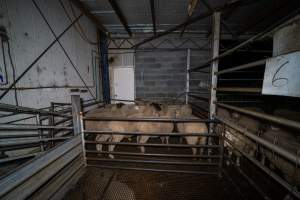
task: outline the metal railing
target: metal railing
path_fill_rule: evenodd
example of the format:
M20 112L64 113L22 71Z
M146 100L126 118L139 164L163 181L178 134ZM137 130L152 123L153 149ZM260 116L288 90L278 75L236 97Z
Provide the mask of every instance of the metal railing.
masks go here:
M220 174L222 165L221 163L223 159L223 142L222 135L206 133L166 133L124 132L120 132L97 130L87 130L83 128L86 121L116 121L136 123L140 122L151 123L216 123L216 121L204 119L192 119L186 118L182 119L174 118L136 118L114 117L84 117L82 113L77 109L74 110L78 111L72 120L80 123L73 127L78 127L78 134L82 133L84 158L87 166L95 166L103 168L111 168L153 171L175 172L186 173L209 174ZM216 140L216 144L197 144L193 145L176 143L177 144L166 144L150 142L144 143L137 141L126 142L122 141L118 142L108 141L98 141L94 139L96 135L108 135L112 136L119 135L137 137L144 136L159 137L163 136L178 137L194 136L210 138L214 138ZM193 148L213 149L214 153L210 155L206 154L201 154L193 155L191 151L187 150ZM96 149L95 146L100 144L107 147L110 145L116 145L115 151L103 150L101 151ZM142 145L147 150L151 149L151 152L143 153L139 152L139 149L132 150L132 147L141 147ZM73 99L73 109L75 106L79 109L80 105L78 99L80 97L78 96ZM176 151L184 150L183 154L176 152ZM117 158L111 158L107 155L113 155ZM177 150L173 152L169 151L171 148ZM131 150L127 148L131 146ZM154 150L158 148L160 150Z

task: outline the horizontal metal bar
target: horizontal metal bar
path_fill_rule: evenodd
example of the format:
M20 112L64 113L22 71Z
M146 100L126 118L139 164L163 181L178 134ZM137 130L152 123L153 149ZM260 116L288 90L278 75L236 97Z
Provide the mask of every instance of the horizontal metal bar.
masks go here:
M248 182L261 196L262 197L266 200L271 200L263 191L255 182L255 181L251 178L239 167L234 165L236 170L240 173L238 174L241 174Z
M74 129L72 127L60 126L52 126L42 125L26 124L0 124L0 130L30 130L47 129L61 129L70 130Z
M122 162L135 163L152 164L158 164L175 165L183 165L200 166L218 166L219 164L220 163L215 163L209 162L211 163L197 162L191 162L175 161L171 161L153 160L140 160L122 159L112 159L102 158L90 157L86 157L87 161L94 161L111 162Z
M218 134L200 133L153 133L135 132L121 132L103 131L94 131L84 130L84 133L94 134L98 134L119 135L142 135L159 136L198 136L215 137L219 137L222 135Z
M129 170L144 171L157 172L174 173L194 174L209 175L218 175L218 172L201 171L197 171L179 170L167 170L161 169L147 168L129 167L120 167L112 166L98 165L94 165L88 164L87 167L96 167L101 168L114 169Z
M202 101L208 102L209 101L209 97L199 96L191 94L188 94L188 96L193 98L200 99Z
M253 62L241 65L227 69L221 70L215 73L215 75L219 75L235 71L239 70L246 69L258 66L263 65L266 63L267 59L264 59L260 60Z
M228 126L236 130L249 138L253 140L259 144L269 149L275 153L276 153L290 161L296 164L300 165L300 157L293 153L286 150L281 147L260 137L250 132L246 129L239 126L230 121L218 116L216 116L216 118Z
M185 118L187 119L173 118L133 118L115 117L85 117L82 119L92 121L133 121L138 122L136 121L147 122L200 122L211 123L215 122L215 120L203 119L196 119L190 118L192 119Z
M66 122L72 120L72 117L68 118L66 118L59 121L56 121L54 124L55 126Z
M81 136L79 135L68 141L54 148L45 154L34 159L29 163L19 168L13 173L9 174L1 179L0 180L0 197L2 197L17 187L21 184L25 182L29 179L35 174L46 168L49 165L58 159L62 156L69 152L76 147L81 144Z
M229 49L222 53L218 56L214 58L209 60L202 65L194 68L190 69L190 71L196 71L204 68L209 67L212 62L220 59L231 54L242 47L246 46L247 45L252 42L257 40L263 38L269 34L273 32L285 22L289 20L300 12L300 8L298 8L284 17L282 18L274 24L265 29L261 32L242 42L234 47Z
M18 138L28 138L35 137L39 137L39 134L21 134L15 135L17 134L13 134L9 135L0 135L0 139L9 139L13 138L11 139ZM44 134L42 135L47 137L48 135L49 134Z
M9 124L21 121L29 119L36 118L36 116L28 116L30 117L26 117L19 119L14 120L6 122L5 123L5 124Z
M17 156L10 157L6 158L0 159L0 164L11 162L13 162L19 160L25 159L32 158L40 154L41 153L32 153L34 154L29 154Z
M40 147L40 143L31 143L33 144L20 145L14 146L0 147L0 151L2 152L11 151L22 149L22 150L25 149L29 148Z
M223 101L217 101L220 103L265 103L262 101L258 101L252 100L254 101L249 100L245 101L241 100L225 100Z
M220 87L215 89L218 91L223 92L238 92L253 93L260 93L262 92L262 88L252 88L236 87Z
M250 79L252 78L248 79L250 78L246 79L248 78L244 79L240 79L236 78L230 79L231 78L226 78L224 79L218 79L219 83L221 81L263 81L263 79Z
M56 138L47 138L31 139L22 139L10 140L6 140L0 141L0 148L13 146L24 145L36 143L52 141L57 141L70 139L72 137L58 137Z
M241 113L252 116L256 118L257 118L271 122L287 127L295 129L300 130L300 123L296 121L289 120L281 117L276 116L263 113L245 109L239 107L233 106L226 104L216 102L217 105L221 107L225 108Z
M85 143L88 144L95 144L112 145L116 145L133 146L143 146L160 147L166 147L183 148L220 148L220 146L218 145L196 145L178 144L163 144L145 143L140 143L122 142L105 142L97 141L85 140Z
M49 115L51 115L63 117L70 117L69 115L65 115L57 112L52 112L46 111L42 109L37 109L25 107L13 105L8 104L0 103L0 110L2 111L18 113L31 114Z
M219 155L193 155L175 154L164 154L146 153L142 153L128 152L124 152L106 151L88 150L84 151L87 153L98 154L104 154L121 155L139 156L144 156L162 157L166 157L183 158L214 158L216 159L222 157Z
M243 151L239 148L233 145L231 141L229 139L225 137L225 140L230 146L238 151L249 160L259 168L263 171L269 176L272 178L284 187L290 192L298 198L300 198L300 193L294 189L294 187L287 182L276 174L274 172L263 165L258 161L248 154Z

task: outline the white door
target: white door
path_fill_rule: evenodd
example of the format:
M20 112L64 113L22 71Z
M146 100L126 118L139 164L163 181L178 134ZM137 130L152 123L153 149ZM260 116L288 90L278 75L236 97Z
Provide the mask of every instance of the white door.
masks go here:
M134 68L132 67L113 67L112 72L112 84L113 82L112 89L112 93L113 91L112 97L113 99L128 100L134 101L134 96L135 98L134 91ZM121 102L125 103L129 103L131 102L127 102L119 101ZM118 101L113 101L113 103L117 103Z

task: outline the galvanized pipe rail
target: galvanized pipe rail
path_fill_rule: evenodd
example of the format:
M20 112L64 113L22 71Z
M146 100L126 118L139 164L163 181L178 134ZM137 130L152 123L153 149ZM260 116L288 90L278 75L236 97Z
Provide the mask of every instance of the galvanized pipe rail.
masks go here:
M72 127L62 126L51 126L43 125L27 124L0 124L0 131L7 130L5 131L12 130L23 130L21 131L31 130L48 129L59 129L72 130Z
M262 91L262 88L257 88L241 87L219 87L214 89L217 91L224 92L233 92L248 93L259 93L259 95Z
M217 172L199 171L182 170L178 170L162 169L149 168L131 167L115 166L101 165L90 164L86 165L89 167L93 167L110 169L127 170L144 171L156 172L173 173L178 173L191 174L208 175L218 175L218 173Z
M200 166L218 166L219 164L220 163L216 163L210 162L212 163L196 162L191 162L175 161L171 161L153 160L142 160L124 159L113 159L89 157L87 157L87 161L94 161L111 162L121 162L134 163L151 164L158 164L175 165L183 165Z
M261 60L256 61L249 63L245 64L230 68L222 70L219 71L215 73L215 75L219 75L228 73L236 71L250 68L258 66L263 65L266 63L267 59L263 59Z
M245 128L243 128L230 121L225 119L218 116L216 116L217 119L231 128L232 128L241 133L252 140L265 147L269 149L274 152L283 157L291 162L296 163L294 164L300 165L300 157L294 153L291 152L286 150L283 148L256 135L250 132Z
M241 113L257 118L274 123L287 127L292 128L298 130L300 130L300 123L296 121L289 120L281 117L279 117L272 115L267 114L241 108L234 106L222 103L214 102L219 106L225 108Z
M265 37L276 30L283 24L298 14L299 14L300 10L300 8L298 8L292 12L288 15L278 21L274 24L270 26L261 32L255 35L243 42L230 49L229 49L222 53L218 56L206 62L202 65L194 68L192 68L188 71L192 72L195 71L208 67L212 62L220 59L224 57L229 55L239 49L254 41Z
M135 156L155 157L164 157L181 158L202 158L209 159L214 158L216 159L222 157L219 155L196 155L178 154L165 154L147 153L143 153L125 152L107 151L88 150L87 150L84 152L92 154L107 154L118 155Z
M14 146L25 145L33 144L42 142L59 141L70 139L72 137L57 137L55 138L48 138L32 139L24 139L10 140L0 141L0 149L2 148Z
M198 136L215 137L220 137L223 136L219 134L201 133L160 133L154 132L156 133L137 132L122 132L104 131L94 131L84 130L84 133L95 134L115 135L139 135L156 136Z
M249 160L259 168L263 171L269 176L279 183L281 185L295 196L298 198L300 198L300 193L291 185L286 181L282 178L276 174L274 172L263 165L258 161L248 154L246 153L241 149L237 147L233 144L232 143L229 139L225 137L225 140L232 148L236 150Z
M197 145L179 144L166 144L148 143L140 143L122 142L106 142L90 140L85 140L85 143L88 144L96 144L111 145L115 145L132 146L144 146L157 147L161 147L186 148L220 148L220 145Z
M195 122L212 123L216 123L216 120L202 119L197 119L193 118L187 119L189 118L184 119L180 118L134 118L116 117L83 117L83 120L96 121L125 121L144 122L182 122L187 123L191 122L191 123Z
M37 109L20 106L17 106L8 104L0 103L0 111L11 112L16 113L31 114L50 115L64 117L71 117L68 115L63 114L56 112L52 112L46 111L42 109Z

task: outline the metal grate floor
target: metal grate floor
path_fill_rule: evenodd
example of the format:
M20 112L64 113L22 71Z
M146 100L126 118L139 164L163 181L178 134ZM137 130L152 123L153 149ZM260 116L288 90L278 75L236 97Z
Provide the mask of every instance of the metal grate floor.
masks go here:
M191 199L212 200L224 199L229 200L242 199L234 185L224 177L220 178L214 175L202 175L190 174L168 173L126 170L114 170L102 169L94 167L89 167L84 175L77 184L76 187L69 191L64 198L66 200L70 199L75 200L79 199L98 200L119 200L121 199L136 200L140 199L145 200Z

